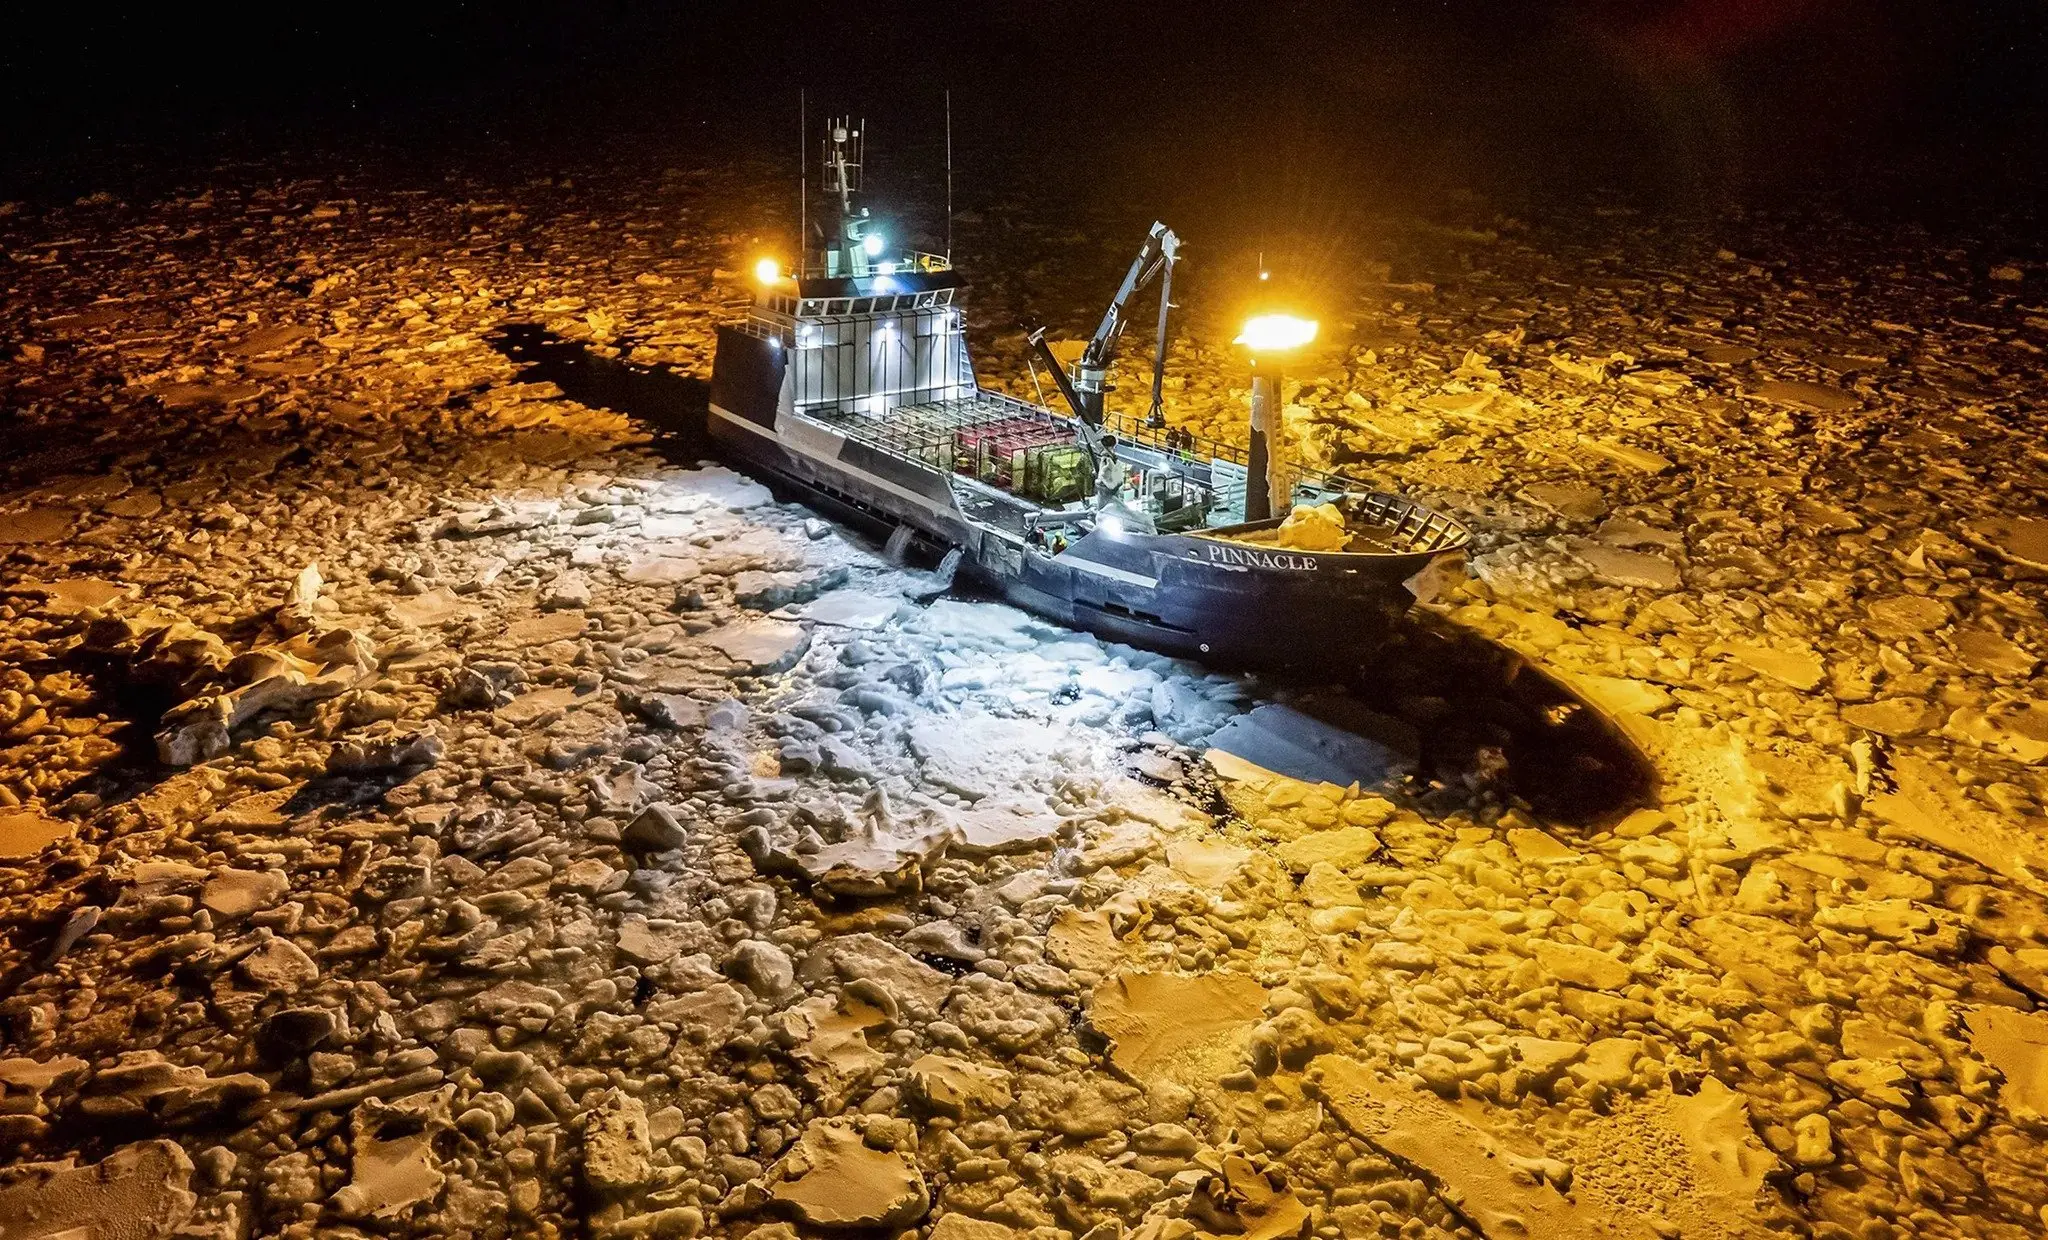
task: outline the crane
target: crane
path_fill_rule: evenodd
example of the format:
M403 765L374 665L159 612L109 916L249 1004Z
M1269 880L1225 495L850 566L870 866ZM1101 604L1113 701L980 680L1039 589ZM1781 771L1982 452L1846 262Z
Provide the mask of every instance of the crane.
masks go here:
M1099 513L1122 509L1120 498L1121 478L1113 446L1102 432L1107 371L1115 355L1116 345L1127 325L1126 309L1131 298L1163 274L1159 304L1157 342L1147 423L1156 426L1160 419L1172 272L1180 244L1176 233L1156 220L1069 376L1046 342L1044 326L1028 334L1029 345L1050 369L1054 381L1077 418L1075 429L1078 443L1088 454L1096 479L1095 508ZM1125 520L1142 523L1142 518L1125 510Z
M1147 423L1156 425L1161 416L1163 379L1172 275L1181 241L1164 223L1154 221L1143 244L1069 376L1045 341L1045 327L1029 333L1028 343L1049 368L1060 391L1079 419L1091 430L1099 430L1104 418L1105 379L1119 340L1128 323L1126 311L1130 299L1157 277L1162 278L1158 315L1158 334Z

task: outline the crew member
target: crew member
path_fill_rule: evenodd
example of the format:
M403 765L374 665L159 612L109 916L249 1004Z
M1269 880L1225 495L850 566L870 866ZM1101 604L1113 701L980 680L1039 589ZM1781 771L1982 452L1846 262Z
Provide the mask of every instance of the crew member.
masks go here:
M1115 453L1116 442L1113 436L1104 435L1100 442L1096 480L1096 504L1098 508L1120 502L1124 479L1123 467Z

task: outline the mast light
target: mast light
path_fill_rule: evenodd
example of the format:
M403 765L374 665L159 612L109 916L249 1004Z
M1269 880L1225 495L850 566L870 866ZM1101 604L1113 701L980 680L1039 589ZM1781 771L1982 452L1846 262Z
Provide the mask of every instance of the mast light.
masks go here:
M1315 339L1318 328L1318 321L1281 313L1255 315L1246 321L1235 343L1246 346L1254 353L1270 353L1283 352L1302 347Z

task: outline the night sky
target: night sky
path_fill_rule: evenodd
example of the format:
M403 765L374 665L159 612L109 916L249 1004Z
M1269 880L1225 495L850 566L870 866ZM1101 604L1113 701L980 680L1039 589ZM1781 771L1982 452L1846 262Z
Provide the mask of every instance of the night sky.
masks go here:
M2028 205L2042 146L2048 9L2032 0L1915 4L1897 0L1557 0L1545 3L1329 3L1119 5L1080 0L962 5L670 4L616 0L574 5L494 4L354 5L224 16L177 8L135 16L86 9L0 44L0 98L6 109L0 182L19 194L71 191L74 178L294 145L539 159L611 138L685 149L705 142L764 150L792 131L796 88L808 87L815 107L852 106L896 134L933 135L940 91L952 88L966 166L1001 164L1076 190L1143 166L1188 183L1284 179L1307 165L1416 197L1470 188L1518 208L1609 190L1666 208L1818 190L1856 201Z

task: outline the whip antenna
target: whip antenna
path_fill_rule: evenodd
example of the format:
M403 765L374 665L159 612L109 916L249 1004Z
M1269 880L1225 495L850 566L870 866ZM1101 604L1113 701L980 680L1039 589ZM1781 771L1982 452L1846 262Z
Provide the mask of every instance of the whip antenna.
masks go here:
M806 264L808 240L807 195L808 165L807 142L807 93L800 87L800 125L799 148L800 190L800 212L799 235L794 262L796 274L801 277Z
M953 243L953 158L950 98L950 88L945 93L945 161L946 183L946 259L949 269L952 265Z

